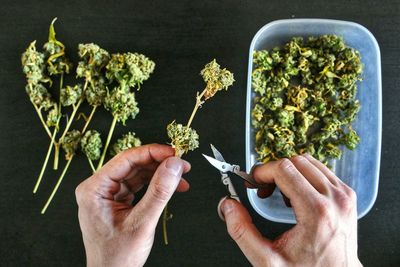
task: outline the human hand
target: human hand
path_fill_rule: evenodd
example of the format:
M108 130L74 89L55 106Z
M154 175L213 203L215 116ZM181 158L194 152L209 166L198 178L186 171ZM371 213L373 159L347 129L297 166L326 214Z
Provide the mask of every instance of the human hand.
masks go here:
M354 191L344 183L324 165L309 155L303 155L288 159L283 159L258 166L253 171L254 177L258 183L275 184L289 198L296 217L297 223L294 227L273 241L263 237L252 222L250 215L243 205L231 199L224 200L221 205L221 210L224 215L229 234L236 242L252 265L257 266L361 266L357 253L357 224L356 195ZM269 190L258 195L269 195L273 192Z
M153 244L156 225L165 206L175 191L185 191L189 190L189 184L180 176L190 170L190 164L174 156L174 150L169 146L154 144L127 150L118 154L101 169L80 184L76 190L76 197L79 208L78 215L87 257L87 266L143 266L147 259ZM131 204L135 193L141 189L146 183L150 183L144 197L135 206Z

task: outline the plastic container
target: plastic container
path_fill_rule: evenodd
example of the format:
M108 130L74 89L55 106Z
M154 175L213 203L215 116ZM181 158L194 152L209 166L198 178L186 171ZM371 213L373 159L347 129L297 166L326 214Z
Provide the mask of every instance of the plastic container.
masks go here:
M356 23L343 21L322 19L291 19L271 22L260 29L253 38L250 48L247 87L246 130L246 168L248 172L257 161L257 156L254 147L254 132L251 126L251 112L254 94L251 84L251 75L253 67L252 54L254 50L270 49L276 46L282 46L293 37L298 36L306 37L327 34L335 34L343 37L347 45L357 49L360 53L364 66L363 81L359 83L357 97L361 103L361 110L353 124L354 128L361 137L361 141L355 150L343 149L342 159L331 162L334 172L347 184L354 189L357 194L357 204L358 218L363 217L372 207L377 197L380 163L382 120L381 87L381 66L379 45L373 35L364 27ZM295 217L292 209L285 206L279 190L275 190L272 196L266 199L259 199L255 189L248 189L247 193L251 204L258 213L265 218L272 221L287 223L295 223Z

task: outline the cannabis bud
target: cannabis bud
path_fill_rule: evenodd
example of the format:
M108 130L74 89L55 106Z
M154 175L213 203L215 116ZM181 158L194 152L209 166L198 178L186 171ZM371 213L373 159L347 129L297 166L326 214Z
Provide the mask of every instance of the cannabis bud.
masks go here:
M91 85L86 88L85 92L85 96L88 103L92 106L99 106L103 104L106 96L107 96L107 91L104 77L100 76L96 79L92 80L92 81Z
M128 133L122 136L122 138L118 139L115 144L111 147L110 151L110 155L113 156L114 156L121 152L130 148L137 147L141 145L141 142L139 138L135 136L135 133L133 132L128 132Z
M65 46L61 42L56 39L56 34L54 28L54 24L57 19L58 18L54 18L50 25L48 42L45 43L43 47L47 60L48 67L47 68L49 75L55 75L65 73L69 73L72 67L72 63L66 58L65 53Z
M78 48L78 52L79 56L83 61L79 61L78 66L76 71L77 73L77 77L81 77L86 79L87 81L91 81L93 77L96 77L101 75L102 68L106 66L110 60L110 56L108 52L97 45L92 43L86 44L79 44Z
M345 136L344 139L344 143L348 149L353 150L354 150L358 143L359 143L360 139L360 138L357 134L352 128Z
M223 89L227 90L229 86L231 86L235 80L234 79L233 73L232 73L226 69L221 69L219 64L214 60L207 64L206 64L204 68L200 73L207 85L206 84L205 100L215 95L216 92Z
M47 115L47 119L46 122L47 126L52 127L56 127L58 126L58 122L60 115L58 110L57 105L54 105L52 109L51 109Z
M49 81L49 79L45 77L44 72L45 65L44 60L45 57L43 53L38 52L35 45L36 41L33 41L22 55L21 60L23 71L26 76L28 83L35 85L41 82Z
M117 80L123 88L124 86L133 87L138 86L138 89L142 83L149 78L155 67L155 63L144 55L137 53L126 53L122 54L113 54L110 61L107 66L106 77L111 81Z
M66 160L70 160L75 155L81 138L81 134L80 131L76 130L71 130L73 131L68 131L65 136L62 140L62 147L65 152L65 156Z
M168 136L171 140L171 144L173 148L175 148L177 157L181 157L185 153L186 153L190 150L192 151L199 147L199 136L195 130L181 124L178 124L174 121L167 126L167 132Z
M61 89L60 94L60 101L63 106L68 106L76 104L82 97L82 91L83 89L81 84L77 84L79 85L71 86L65 86L67 87Z
M115 87L111 92L107 94L104 104L105 108L111 112L113 116L117 119L118 122L122 122L124 126L126 121L130 116L133 120L139 112L138 104L135 99L135 93L125 90L120 87Z
M50 108L55 105L55 103L52 99L50 94L48 91L42 84L38 83L39 84L28 84L25 88L26 91L30 98L31 102L38 106L40 108L44 108L42 109L47 110Z
M98 160L100 157L101 153L102 143L99 132L95 130L90 130L85 133L80 141L81 149L84 154L91 160Z

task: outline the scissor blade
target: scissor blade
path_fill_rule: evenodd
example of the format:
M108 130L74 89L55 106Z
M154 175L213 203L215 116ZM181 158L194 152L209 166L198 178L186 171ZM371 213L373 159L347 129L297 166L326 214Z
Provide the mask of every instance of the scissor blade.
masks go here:
M215 158L216 159L222 162L226 162L223 157L221 153L211 144L210 145L212 150Z
M225 162L222 162L218 160L204 154L202 154L208 161L209 163L220 171L224 173L231 171L232 168L231 165Z

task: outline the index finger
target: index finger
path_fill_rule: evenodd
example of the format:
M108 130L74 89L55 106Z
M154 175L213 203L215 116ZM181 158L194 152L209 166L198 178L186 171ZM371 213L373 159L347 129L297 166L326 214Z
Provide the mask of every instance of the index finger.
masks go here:
M95 174L96 179L107 180L111 180L116 182L120 182L124 180L136 167L145 166L154 163L158 163L162 162L166 158L174 155L174 150L171 146L156 144L150 144L126 150L120 153L108 162L98 171Z
M126 150L120 153L108 162L99 170L93 175L93 179L101 183L101 187L105 186L108 192L112 194L118 192L121 182L125 180L130 175L141 167L145 167L154 163L160 163L165 159L174 155L174 150L171 146L156 144L150 144ZM115 182L115 186L111 186Z
M256 167L253 172L253 175L257 182L262 183L275 183L280 189L290 200L295 212L299 212L305 208L312 208L312 205L319 196L318 192L296 168L292 162L288 159L284 158L277 161L273 161Z

